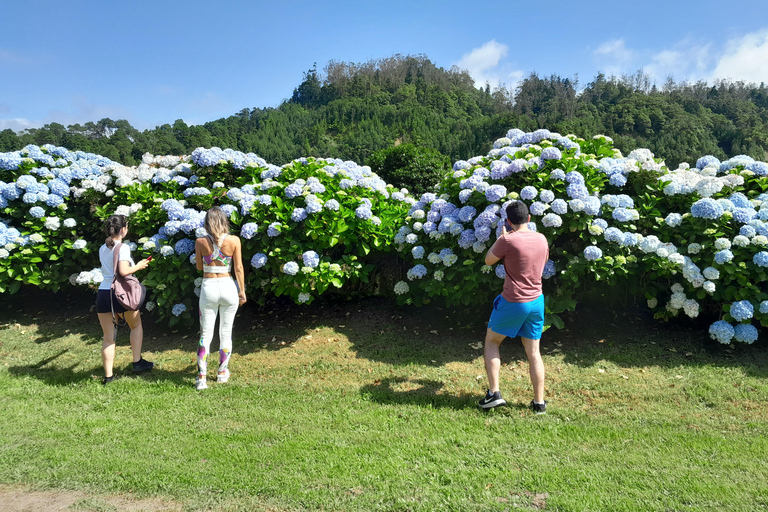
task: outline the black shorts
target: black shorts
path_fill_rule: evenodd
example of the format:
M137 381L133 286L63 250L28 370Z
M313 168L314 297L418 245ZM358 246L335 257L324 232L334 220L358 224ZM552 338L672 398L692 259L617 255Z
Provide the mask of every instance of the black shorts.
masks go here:
M96 313L112 313L112 304L114 304L114 309L115 313L122 313L126 311L119 303L116 299L112 301L112 293L111 289L107 290L100 289L97 293L96 304Z

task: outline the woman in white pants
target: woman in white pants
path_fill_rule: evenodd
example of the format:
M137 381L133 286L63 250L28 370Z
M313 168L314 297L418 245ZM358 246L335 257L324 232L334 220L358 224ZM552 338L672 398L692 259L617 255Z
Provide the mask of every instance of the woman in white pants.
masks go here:
M218 207L213 207L207 212L204 225L207 233L206 237L198 238L195 245L197 270L204 271L199 303L201 334L197 353L198 373L196 381L196 390L207 389L207 358L209 354L216 317L220 314L219 339L220 337L219 364L217 382L222 383L228 382L230 375L228 365L232 349L232 327L238 306L246 302L243 267L241 253L241 243L239 237L229 235L229 223L226 214ZM233 268L237 283L232 277L231 272Z

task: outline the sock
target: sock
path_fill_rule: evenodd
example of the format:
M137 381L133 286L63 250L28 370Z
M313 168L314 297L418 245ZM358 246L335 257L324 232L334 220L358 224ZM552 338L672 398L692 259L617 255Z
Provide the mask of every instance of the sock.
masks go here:
M533 400L534 404L539 405L543 405L546 403L544 402L538 402L534 400L534 402Z

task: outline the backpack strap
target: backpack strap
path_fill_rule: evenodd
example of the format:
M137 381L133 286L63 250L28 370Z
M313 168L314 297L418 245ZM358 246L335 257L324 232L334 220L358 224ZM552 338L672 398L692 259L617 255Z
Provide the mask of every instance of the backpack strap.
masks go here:
M110 301L112 313L112 320L114 327L113 341L116 341L118 327L126 323L124 319L120 321L114 308L114 300L112 287L110 287ZM119 253L122 243L116 243L113 249L113 278L112 283L114 284L118 274Z

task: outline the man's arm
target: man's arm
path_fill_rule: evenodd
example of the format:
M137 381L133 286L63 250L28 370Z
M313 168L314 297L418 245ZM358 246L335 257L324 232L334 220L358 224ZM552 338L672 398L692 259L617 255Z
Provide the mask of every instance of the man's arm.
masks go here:
M506 230L506 225L502 225L502 235L498 238L487 252L485 256L485 264L490 266L496 264L501 258L495 255L493 251L496 246L501 238L508 233L507 228Z

